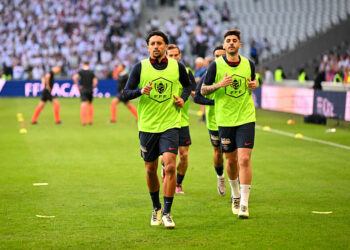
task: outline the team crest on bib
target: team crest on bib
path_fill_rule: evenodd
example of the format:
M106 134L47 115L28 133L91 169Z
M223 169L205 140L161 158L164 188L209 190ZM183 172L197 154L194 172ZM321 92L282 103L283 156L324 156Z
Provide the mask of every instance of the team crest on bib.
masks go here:
M173 83L170 81L162 77L152 80L152 89L149 96L151 99L160 103L168 100L172 97L172 93Z
M241 96L246 92L247 82L246 78L242 77L243 76L235 75L236 74L232 75L232 84L226 87L225 90L225 94L235 98L237 98Z

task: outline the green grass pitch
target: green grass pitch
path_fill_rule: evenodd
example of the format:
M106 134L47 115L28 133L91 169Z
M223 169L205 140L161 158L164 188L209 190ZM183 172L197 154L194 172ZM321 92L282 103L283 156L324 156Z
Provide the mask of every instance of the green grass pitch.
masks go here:
M53 119L52 104L48 103L40 116L38 125L30 125L30 120L39 98L0 98L0 249L121 249L125 248L152 249L350 249L350 150L295 138L257 129L255 146L252 159L253 179L249 204L250 216L249 220L240 220L231 213L230 192L221 198L216 191L216 176L212 162L212 151L206 126L197 122L200 117L190 114L192 143L189 155L189 167L183 185L185 195L175 195L172 213L176 226L176 230L167 230L163 227L149 227L152 207L146 183L144 165L139 152L137 124L134 118L123 105L119 105L118 120L116 124L109 124L109 106L111 99L95 99L95 118L93 126L80 126L79 99L60 99L62 125L55 125ZM304 124L301 116L261 110L257 110L257 124L292 133L300 133L305 136L344 145L350 147L350 129L338 127L336 133L326 133L327 126ZM22 113L26 127L17 120L17 113ZM313 214L312 211L332 211L332 214ZM199 110L198 105L191 103L191 111ZM287 125L287 119L295 119L295 125ZM27 134L19 134L20 128L27 128ZM48 183L48 186L33 186L33 183ZM53 218L39 218L35 215L56 216Z

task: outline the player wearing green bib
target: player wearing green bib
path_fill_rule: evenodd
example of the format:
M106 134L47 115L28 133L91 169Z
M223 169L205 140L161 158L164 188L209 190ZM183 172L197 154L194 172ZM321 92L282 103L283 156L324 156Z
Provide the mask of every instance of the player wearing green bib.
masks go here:
M240 41L240 30L230 30L225 33L223 46L226 52L225 56L219 58L214 62L210 66L201 89L201 95L208 95L215 92L215 115L220 137L222 151L225 155L226 161L226 168L231 188L232 211L240 218L249 218L248 203L252 175L251 164L251 154L254 143L255 127L255 108L251 93L257 86L255 78L255 67L253 63L244 57L239 55L239 50L242 45ZM238 181L238 173L240 179Z
M220 142L219 138L218 127L216 123L214 101L214 93L206 96L205 97L201 95L200 90L205 78L205 74L199 82L196 88L194 99L194 102L205 106L206 124L208 129L211 142L214 151L213 160L214 164L214 168L217 174L217 190L220 196L224 196L226 192L225 177L223 171L223 156L220 147ZM215 60L223 55L227 54L221 44L215 48L213 52L214 58Z
M168 46L168 38L162 31L153 31L148 34L146 40L148 50L150 54L150 58L145 59L135 65L133 68L124 90L124 98L127 100L139 97L138 110L138 124L141 155L145 162L147 183L152 201L153 207L151 222L151 226L157 226L163 223L166 228L174 228L175 224L170 214L172 204L176 185L176 155L178 151L179 135L179 130L181 126L181 110L190 93L190 82L184 65L171 58L165 57L165 52ZM163 185L164 207L163 212L159 198L159 193L160 185L157 173L159 155L162 155L165 166L165 176ZM183 90L180 98L178 95L181 87Z
M191 140L189 128L189 116L188 112L190 103L188 98L181 110L181 127L179 133L179 160L177 166L177 170L176 187L175 192L179 194L183 194L184 192L182 188L182 183L186 172L188 167L188 155L189 147L191 144ZM167 56L174 59L178 62L181 58L181 54L180 50L177 45L173 44L169 44L167 51ZM196 85L195 80L190 70L186 68L191 84L191 95L193 96ZM162 181L164 177L164 164L161 159L162 165ZM182 85L180 86L179 95L181 95L183 91Z

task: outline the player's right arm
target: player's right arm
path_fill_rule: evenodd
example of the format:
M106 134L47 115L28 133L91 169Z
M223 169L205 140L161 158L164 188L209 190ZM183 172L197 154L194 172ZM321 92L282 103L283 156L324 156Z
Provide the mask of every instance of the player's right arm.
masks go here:
M205 77L205 75L203 75L201 79L197 85L195 90L194 101L195 103L205 105L214 105L214 100L211 100L205 97L201 94L201 88L203 84Z
M213 84L215 82L216 72L216 63L215 61L211 63L209 67L203 84L201 88L201 93L204 97L204 95L208 95L214 92L218 89L220 88L230 86L228 85L232 84L232 76L227 76L227 74L225 74L225 76L219 83Z
M127 100L135 99L143 94L149 94L150 90L149 87L151 87L151 84L146 85L143 89L138 88L138 84L140 83L141 67L141 62L138 62L133 68L127 82L123 92L123 97Z

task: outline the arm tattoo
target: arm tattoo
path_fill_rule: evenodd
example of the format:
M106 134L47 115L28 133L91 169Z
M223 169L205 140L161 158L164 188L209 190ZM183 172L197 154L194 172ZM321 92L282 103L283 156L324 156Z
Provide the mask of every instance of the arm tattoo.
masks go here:
M208 95L214 92L221 87L220 86L219 84L209 85L205 85L204 82L201 88L201 93L204 97L204 95Z

